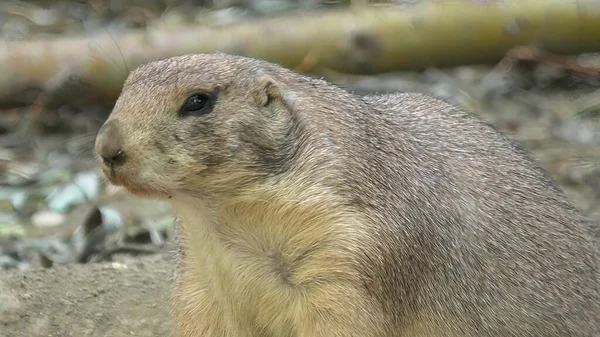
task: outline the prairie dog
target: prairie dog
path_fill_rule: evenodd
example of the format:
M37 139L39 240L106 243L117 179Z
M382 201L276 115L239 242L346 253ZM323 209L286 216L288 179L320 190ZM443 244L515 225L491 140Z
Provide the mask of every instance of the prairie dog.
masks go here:
M113 110L97 136L96 150L103 159L103 171L112 183L124 186L135 195L168 199L179 218L178 232L179 244L172 305L178 336L269 337L449 337L600 336L599 260L586 217L577 211L542 169L514 143L477 118L431 96L409 93L359 97L321 80L309 78L265 61L217 53L180 56L144 64L130 74Z

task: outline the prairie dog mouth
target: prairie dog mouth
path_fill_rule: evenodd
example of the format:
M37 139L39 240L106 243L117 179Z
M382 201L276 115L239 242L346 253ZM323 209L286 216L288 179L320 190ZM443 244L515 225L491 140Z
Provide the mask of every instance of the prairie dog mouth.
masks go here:
M168 192L159 190L145 188L141 188L137 186L131 186L123 185L124 188L129 192L134 195L141 197L164 198L170 199L172 197L171 196Z
M130 193L136 196L142 197L159 198L171 198L171 194L165 190L158 188L154 188L152 184L148 184L140 183L139 179L131 179L127 176L113 172L109 172L105 171L104 173L109 183L113 185L122 187Z

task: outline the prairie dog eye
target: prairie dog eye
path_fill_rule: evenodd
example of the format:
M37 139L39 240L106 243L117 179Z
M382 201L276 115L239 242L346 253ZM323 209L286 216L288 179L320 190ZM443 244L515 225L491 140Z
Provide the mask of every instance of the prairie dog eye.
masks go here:
M194 94L188 98L180 109L179 114L182 116L199 116L207 114L212 111L212 106L211 97L205 94Z

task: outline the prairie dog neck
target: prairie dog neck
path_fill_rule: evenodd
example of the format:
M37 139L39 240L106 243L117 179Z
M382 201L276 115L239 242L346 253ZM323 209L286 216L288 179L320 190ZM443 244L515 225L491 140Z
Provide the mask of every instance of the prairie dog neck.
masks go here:
M317 261L321 257L330 259L330 267L336 269L336 254L341 258L338 262L347 266L349 255L347 250L353 250L358 241L353 238L360 236L360 230L354 223L357 219L347 217L340 206L317 194L309 198L302 198L302 193L298 193L299 200L273 198L275 197L247 200L239 200L217 205L199 199L175 196L172 200L172 205L180 221L182 240L190 265L211 269L210 265L224 267L239 267L238 263L251 264L278 264L282 267L293 268L298 271L310 261L303 261L302 265L297 263L309 255ZM304 283L310 276L297 273L291 283ZM342 265L337 264L337 268L344 269Z

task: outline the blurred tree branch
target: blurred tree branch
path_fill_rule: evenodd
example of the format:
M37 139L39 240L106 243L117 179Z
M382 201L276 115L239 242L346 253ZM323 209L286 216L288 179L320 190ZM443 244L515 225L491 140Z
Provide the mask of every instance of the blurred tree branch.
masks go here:
M563 1L524 0L518 3L488 4L459 1L434 1L409 7L377 6L359 6L329 11L296 13L219 27L187 26L176 28L134 31L118 36L105 35L94 37L69 37L37 41L3 41L0 50L0 106L29 104L42 92L47 99L74 100L112 104L118 95L128 71L145 62L182 54L220 51L249 56L278 63L301 72L321 73L328 70L343 73L366 74L397 70L497 62L510 50L519 46L534 46L549 53L562 54L574 54L600 51L600 7L595 0Z

